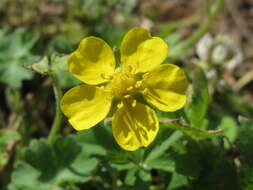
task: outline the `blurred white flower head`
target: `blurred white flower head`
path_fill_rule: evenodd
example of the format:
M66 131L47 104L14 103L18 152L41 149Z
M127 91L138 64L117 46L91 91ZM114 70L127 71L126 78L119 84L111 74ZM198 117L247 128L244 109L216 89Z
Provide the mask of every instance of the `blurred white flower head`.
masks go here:
M229 72L233 72L233 71L237 66L243 62L243 54L241 49L236 43L229 35L222 34L215 36L217 37L212 37L212 35L208 33L199 41L196 47L196 52L201 62L205 62L206 64L219 65L223 65L225 69Z

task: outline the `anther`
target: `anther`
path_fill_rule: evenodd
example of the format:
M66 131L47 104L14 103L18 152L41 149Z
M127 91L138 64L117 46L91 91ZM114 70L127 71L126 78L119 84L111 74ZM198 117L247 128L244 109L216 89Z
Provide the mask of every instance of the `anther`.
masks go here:
M131 95L129 94L125 95L124 94L124 98L127 98L125 99L130 98Z
M127 91L131 91L133 88L133 86L131 86L126 89Z
M132 107L134 108L135 107L137 102L136 102L135 98L132 103Z
M124 106L123 102L119 102L121 103L117 104L117 108L119 109L123 107Z
M148 89L146 88L141 92L145 95L148 93Z
M133 70L132 66L129 65L128 68L129 72L131 72Z
M142 82L143 81L138 81L135 83L135 87L138 88L141 86Z
M147 79L149 77L149 73L146 73L141 76L145 79Z
M106 77L107 80L112 80L113 78L113 76L111 75L109 75L107 76Z
M101 75L102 78L108 80L112 80L113 78L113 76L109 75L106 76L103 72Z

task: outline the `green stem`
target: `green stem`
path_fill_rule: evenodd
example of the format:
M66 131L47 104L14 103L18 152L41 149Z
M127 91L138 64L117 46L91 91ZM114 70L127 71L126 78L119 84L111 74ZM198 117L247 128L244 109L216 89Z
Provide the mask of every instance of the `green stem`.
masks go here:
M57 135L60 129L60 127L62 120L62 115L60 107L60 101L62 97L62 92L57 80L54 75L53 77L54 81L53 83L53 87L55 98L55 115L53 123L51 127L51 129L48 138L48 143L51 145L55 142Z
M113 171L112 174L112 190L117 190L118 189L117 182L117 173Z
M9 105L12 110L12 116L15 116L13 121L9 123L9 126L13 129L17 129L21 137L21 139L22 145L26 145L29 141L29 128L27 124L27 115L24 109L23 99L22 97L21 88L18 88L14 89L8 89L10 90L6 95L11 99L7 100Z
M204 11L205 15L209 15L211 8L211 3L212 5L211 0L205 0L204 3L204 8L205 10Z
M204 21L203 25L198 28L192 36L178 44L173 48L171 49L170 56L173 60L177 60L178 59L184 55L188 49L198 42L201 37L208 31L213 24L223 7L224 5L224 0L217 0L215 5L211 10L210 14L209 14L207 19Z

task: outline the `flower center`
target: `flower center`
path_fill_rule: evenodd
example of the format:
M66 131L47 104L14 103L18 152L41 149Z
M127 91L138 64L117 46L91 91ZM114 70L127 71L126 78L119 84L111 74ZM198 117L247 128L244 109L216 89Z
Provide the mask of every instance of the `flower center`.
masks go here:
M118 108L124 107L123 106L125 102L130 102L133 107L135 107L136 103L136 100L134 99L134 95L138 93L138 91L142 85L142 83L141 81L136 79L134 74L130 71L132 70L130 66L129 68L117 68L115 71L114 75L112 76L107 77L110 81L107 86L111 93L113 97L115 97L118 103Z
M121 99L125 96L128 95L132 96L131 95L129 92L130 92L133 90L133 86L135 83L134 75L126 69L118 68L115 72L113 76L113 78L110 83L111 89L111 91L114 97Z

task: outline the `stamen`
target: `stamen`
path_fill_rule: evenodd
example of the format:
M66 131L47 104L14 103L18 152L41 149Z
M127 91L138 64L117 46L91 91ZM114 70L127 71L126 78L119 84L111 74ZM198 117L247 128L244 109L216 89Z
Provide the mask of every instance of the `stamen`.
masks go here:
M136 105L137 101L134 99L132 103L132 104L133 109Z
M105 75L103 72L101 75L102 78L108 80L112 80L113 78L113 76L111 75Z
M130 98L131 95L129 94L125 95L124 94L124 98L127 98L125 99Z
M128 66L128 70L130 73L133 69L133 67L129 65Z
M117 108L119 109L123 107L124 106L123 102L119 102L121 103L117 104Z
M138 81L135 83L135 87L138 88L141 86L142 82L143 81Z
M149 73L146 73L141 76L145 79L147 79L149 77Z
M113 76L112 75L108 75L107 78L108 80L112 80L113 78Z
M133 88L133 86L131 86L126 89L127 91L131 91Z
M145 95L148 93L148 89L146 88L141 92Z

